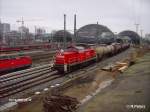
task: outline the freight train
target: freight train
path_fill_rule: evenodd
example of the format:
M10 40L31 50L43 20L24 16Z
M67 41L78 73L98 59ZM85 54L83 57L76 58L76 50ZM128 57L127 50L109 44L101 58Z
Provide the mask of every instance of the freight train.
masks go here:
M18 55L0 55L0 73L3 73L11 71L18 69L30 67L32 64L32 60L30 56Z
M111 45L102 45L94 46L83 44L78 45L69 47L67 49L58 51L54 59L54 64L53 68L59 72L64 73L70 72L71 71L76 68L80 67L84 65L88 65L89 63L94 62L100 61L103 57L111 56L116 54L120 52L125 50L125 49L129 48L130 45L127 43L125 44L115 43Z

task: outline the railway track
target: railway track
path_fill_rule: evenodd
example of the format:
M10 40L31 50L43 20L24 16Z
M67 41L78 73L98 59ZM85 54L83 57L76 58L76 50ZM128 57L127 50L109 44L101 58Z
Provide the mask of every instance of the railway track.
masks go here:
M41 84L55 79L59 77L61 76L57 75L57 72L56 71L52 71L51 69L51 65L50 64L42 66L29 69L13 73L8 74L0 77L0 84L1 82L0 89L0 98L4 98L17 93L33 87Z
M46 54L39 55L35 56L32 56L33 66L34 66L39 63L46 62L48 62L52 60L54 55L52 52L52 54L48 53Z
M57 82L59 78L63 78L63 76L60 76L57 72L52 70L50 64L49 64L37 67L35 67L30 69L24 70L18 72L12 73L2 76L0 76L0 84L1 82L0 89L0 98L7 98L12 95L14 95L18 93L26 90L43 84L47 82L56 80L57 84L59 82ZM89 66L76 71L68 74L75 76L79 74L84 74L84 73L95 69L106 65L106 64L110 63L110 60L114 61L118 60L117 56L115 56L102 61L101 62L96 64L96 63ZM126 52L125 53L117 54L120 55L121 57L125 57L128 56L129 52L124 51Z
M32 60L32 64L33 62L32 67L40 66L39 65L39 63L43 63L44 64L48 63L52 60L54 55L56 52L57 51L46 51L48 52L44 51L43 52L35 53L31 53L27 55L31 56Z
M11 73L4 75L0 76L0 82L3 83L3 82L15 79L26 76L30 75L30 74L38 72L42 70L50 69L51 68L51 64L46 64L48 65L44 65L32 68L20 71Z

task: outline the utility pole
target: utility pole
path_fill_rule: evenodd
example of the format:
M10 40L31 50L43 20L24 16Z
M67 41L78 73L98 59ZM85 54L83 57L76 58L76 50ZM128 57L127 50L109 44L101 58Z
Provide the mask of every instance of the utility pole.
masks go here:
M38 27L34 26L35 33L34 36L34 40L36 40L37 28Z
M19 20L15 21L19 23L20 21L21 23L21 28L22 26L21 31L21 40L23 37L23 31L24 21L22 16L21 20Z
M143 35L143 30L141 29L140 31L141 35L141 39Z
M76 45L77 36L76 35L76 13L74 16L74 37L73 41Z
M64 40L63 38L64 44L64 49L66 49L66 14L64 14Z
M137 35L138 33L139 24L135 23L137 24L135 24L136 30Z
M140 31L141 35L140 40L140 44L142 44L142 42L143 30L141 29Z
M117 32L114 32L114 40L116 44L117 42L117 36L118 36Z
M99 34L99 30L97 26L97 30L96 39L97 43L96 41L97 47L99 43L99 37L98 39ZM97 20L97 24L98 26L98 22Z
M53 40L53 35L51 31L50 38L50 42L52 48Z
M6 31L5 33L6 28L4 23L3 26L3 40L2 38L4 45L6 42L6 37L5 35Z

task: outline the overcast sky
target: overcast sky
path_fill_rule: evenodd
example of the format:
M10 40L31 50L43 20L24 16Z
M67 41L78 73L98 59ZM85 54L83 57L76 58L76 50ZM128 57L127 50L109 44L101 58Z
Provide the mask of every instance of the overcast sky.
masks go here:
M150 0L0 0L0 18L2 22L6 22L11 23L11 28L13 29L19 26L21 24L19 24L15 21L22 18L20 17L23 17L25 21L25 26L31 27L30 28L30 30L33 31L34 26L40 26L46 28L47 31L55 30L64 28L63 27L63 13L67 14L67 29L69 29L73 30L73 18L74 14L77 14L77 28L79 28L84 25L99 22L99 24L105 25L113 31L118 33L121 31L129 29L135 31L135 23L139 23L140 25L139 29L143 29L145 34L146 33L150 33Z

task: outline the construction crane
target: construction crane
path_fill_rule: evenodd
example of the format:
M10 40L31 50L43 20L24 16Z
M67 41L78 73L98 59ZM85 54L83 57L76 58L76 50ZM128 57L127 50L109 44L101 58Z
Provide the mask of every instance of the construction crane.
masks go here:
M42 21L40 20L33 20L35 19L30 20L24 20L23 17L21 19L16 21L17 23L21 23L21 27L23 28L24 24L25 21ZM23 36L23 31L21 29L21 40Z
M24 23L23 16L21 20L20 20L15 21L19 23L20 21L23 27L24 25Z

